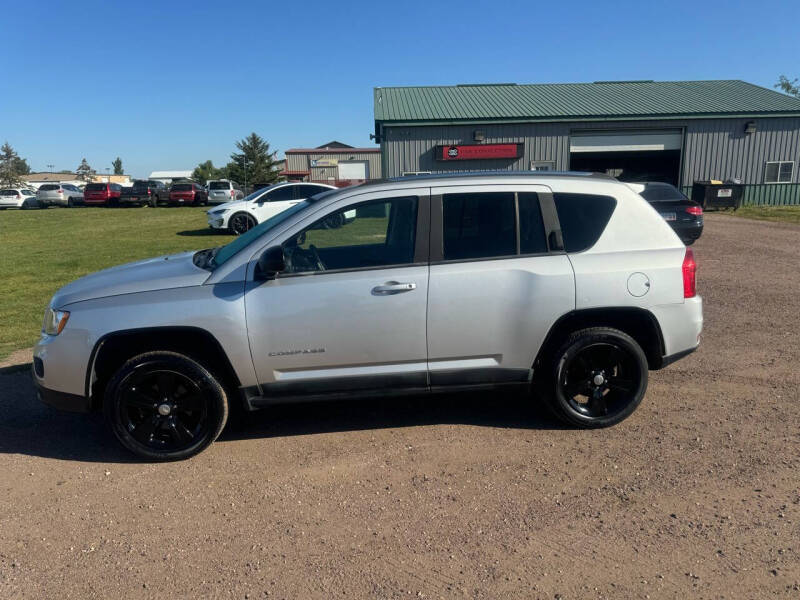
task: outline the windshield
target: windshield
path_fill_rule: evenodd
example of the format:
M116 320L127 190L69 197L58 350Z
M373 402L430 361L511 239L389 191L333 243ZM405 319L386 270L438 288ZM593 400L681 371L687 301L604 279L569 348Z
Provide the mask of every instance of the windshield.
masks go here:
M145 190L149 187L149 183L146 181L135 181L133 184L133 189L138 191L141 190Z
M209 190L227 190L231 188L229 182L223 181L214 181L209 183Z
M46 184L39 187L40 192L41 191L48 191L55 190L59 189L60 185L50 184Z
M85 191L106 191L107 187L107 184L103 183L91 183L87 185L86 184Z
M311 205L310 201L303 201L294 205L261 223L247 232L226 245L206 251L198 252L195 256L195 264L204 268L216 268L222 265L251 243L290 217ZM200 255L206 252L210 253L207 255Z
M192 184L174 184L171 189L171 191L190 191L193 189Z

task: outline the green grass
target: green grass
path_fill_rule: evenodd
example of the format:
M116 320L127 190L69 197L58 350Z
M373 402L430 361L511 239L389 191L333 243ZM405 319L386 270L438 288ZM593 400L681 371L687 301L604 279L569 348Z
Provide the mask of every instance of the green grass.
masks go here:
M800 223L800 206L744 206L733 212L726 212L726 214L732 214L739 217L770 221L793 223Z
M15 350L33 346L39 334L43 312L54 292L63 285L86 274L115 265L158 255L221 245L233 240L232 236L212 231L207 227L204 208L181 207L177 208L77 208L73 209L53 208L27 211L11 210L0 211L0 340L0 360Z

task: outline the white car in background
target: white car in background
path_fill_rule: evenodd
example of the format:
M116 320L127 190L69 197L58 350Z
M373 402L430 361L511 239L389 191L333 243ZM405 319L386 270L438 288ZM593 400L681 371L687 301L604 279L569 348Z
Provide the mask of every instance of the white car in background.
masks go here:
M28 188L18 188L6 188L0 189L0 209L13 208L27 209L41 206L36 197L36 191Z
M243 199L226 203L207 211L208 223L212 229L226 229L236 236L248 231L258 224L276 215L307 198L326 191L338 189L331 185L311 183L281 183L259 189Z
M54 204L67 207L71 207L84 203L84 197L83 193L77 186L70 184L43 184L38 189L37 198L41 206L46 207Z

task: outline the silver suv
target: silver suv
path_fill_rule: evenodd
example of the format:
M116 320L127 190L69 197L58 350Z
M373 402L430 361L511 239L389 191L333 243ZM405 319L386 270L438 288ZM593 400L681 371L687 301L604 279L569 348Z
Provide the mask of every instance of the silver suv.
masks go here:
M422 176L378 182L320 193L270 218L225 246L142 261L91 274L58 290L46 311L42 336L34 351L33 374L42 400L63 409L101 411L122 445L142 457L157 460L184 459L205 449L223 431L231 404L239 401L247 411L282 402L405 393L414 394L471 389L519 389L544 400L557 416L576 427L604 427L620 422L634 411L645 395L649 369L659 369L696 349L702 326L702 303L695 291L695 260L666 222L640 195L610 177L573 173ZM329 228L327 222L348 213L341 227Z

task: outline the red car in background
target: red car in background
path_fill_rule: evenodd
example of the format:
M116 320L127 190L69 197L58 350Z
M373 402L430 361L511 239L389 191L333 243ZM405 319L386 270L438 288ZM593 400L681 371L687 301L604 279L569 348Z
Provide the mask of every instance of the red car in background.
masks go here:
M115 183L88 183L84 189L84 203L87 205L110 205L114 206L118 204L122 190L122 186Z
M204 187L192 182L176 183L171 186L169 194L169 204L200 205L206 205L208 201L208 194Z

